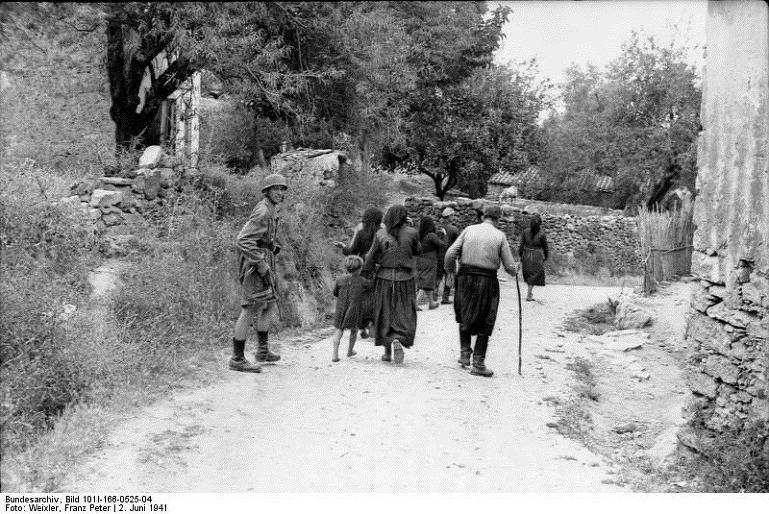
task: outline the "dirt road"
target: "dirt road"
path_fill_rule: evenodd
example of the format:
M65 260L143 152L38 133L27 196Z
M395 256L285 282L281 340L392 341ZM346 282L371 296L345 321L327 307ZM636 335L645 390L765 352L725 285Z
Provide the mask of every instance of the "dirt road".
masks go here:
M563 367L571 346L578 345L579 335L561 332L557 327L567 313L617 296L619 288L549 286L536 290L541 302L524 303L524 376L516 375L517 305L514 281L503 281L499 319L486 361L496 374L490 379L472 376L456 364L458 353L457 331L450 305L419 313L418 338L401 368L382 362L371 340L358 341L358 356L332 364L330 339L286 341L281 346L282 362L253 375L222 371L222 380L210 387L186 391L133 414L109 436L109 444L86 464L74 470L65 491L246 492L595 492L624 490L610 483L610 468L596 455L545 425L553 420L554 408L542 398L568 393L571 373ZM554 360L535 359L536 354L550 355Z

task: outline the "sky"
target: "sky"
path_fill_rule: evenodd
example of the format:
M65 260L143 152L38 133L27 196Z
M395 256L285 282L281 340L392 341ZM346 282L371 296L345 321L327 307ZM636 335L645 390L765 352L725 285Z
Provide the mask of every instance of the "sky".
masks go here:
M540 75L557 84L564 80L563 71L573 62L583 66L589 62L602 68L620 53L622 42L630 37L633 30L643 30L660 42L678 41L701 47L690 53L690 62L701 70L703 63L702 51L705 41L706 0L672 0L638 1L633 0L607 1L529 1L489 2L491 9L501 4L512 8L508 23L503 27L504 38L495 56L495 61L500 64L536 58L539 64ZM678 24L679 30L672 29L674 24Z

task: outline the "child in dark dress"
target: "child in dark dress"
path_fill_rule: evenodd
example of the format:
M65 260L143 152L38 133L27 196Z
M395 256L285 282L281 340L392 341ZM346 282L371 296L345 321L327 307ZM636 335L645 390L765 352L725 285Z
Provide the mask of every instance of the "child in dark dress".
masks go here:
M361 308L361 300L364 290L371 287L371 281L366 279L361 276L363 261L359 256L351 255L345 258L344 265L348 274L336 280L333 294L337 298L334 323L336 329L333 339L333 351L332 362L339 362L338 350L344 330L350 330L349 343L347 355L349 357L356 355L354 348L357 336L357 331L362 313Z

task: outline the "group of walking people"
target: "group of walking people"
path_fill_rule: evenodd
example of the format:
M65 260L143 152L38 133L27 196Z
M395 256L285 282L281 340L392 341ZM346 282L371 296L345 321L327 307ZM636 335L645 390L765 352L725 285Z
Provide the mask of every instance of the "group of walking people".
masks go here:
M498 227L502 209L494 205L484 206L481 222L467 227L461 232L452 223L453 209L443 210L439 224L429 216L422 217L416 230L404 205L391 205L384 213L373 206L366 209L351 241L333 243L345 254L344 264L347 274L337 279L333 292L336 298L332 361L339 361L339 347L344 331L349 331L348 357L355 355L354 347L359 333L364 338L373 335L375 345L383 348L382 360L398 364L404 361L404 350L413 347L421 301L425 299L429 310L450 302L450 291L454 287L454 314L458 327L460 347L459 363L476 375L489 377L494 374L485 364L486 350L496 322L500 296L497 272L501 265L510 276L516 276L521 266L514 260L505 234ZM277 299L273 285L274 256L281 250L275 239L277 222L276 207L283 199L287 185L284 177L276 174L266 177L263 192L265 197L257 206L238 237L238 269L243 295L241 314L236 324L230 368L239 371L259 372L259 365L250 363L244 356L246 333L250 322L255 325L258 341L257 362L274 362L281 358L269 351L267 333ZM533 286L544 285L544 262L548 256L548 247L539 216L535 215L522 237L519 252L524 278L529 286L527 300L533 300Z

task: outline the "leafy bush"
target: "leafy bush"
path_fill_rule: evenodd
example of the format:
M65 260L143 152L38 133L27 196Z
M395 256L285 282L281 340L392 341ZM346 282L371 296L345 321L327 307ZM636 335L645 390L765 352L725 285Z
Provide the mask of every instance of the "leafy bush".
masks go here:
M2 239L2 253L0 291L2 298L0 321L0 375L2 386L2 403L0 407L0 427L4 433L3 446L24 445L30 436L50 426L56 416L83 390L84 382L77 360L72 360L70 352L74 343L65 329L64 305L82 305L88 292L87 276L89 265L94 261L96 244L92 233L79 214L66 207L50 204L47 195L64 187L55 175L38 168L30 161L7 165L0 174L0 179L8 186L0 192L0 232Z
M701 448L702 452L689 457L688 468L703 482L706 492L745 492L750 493L769 492L769 424L766 420L754 419L746 423L741 427L729 427L717 437L709 436L705 428L707 416L702 410L696 410L690 422L703 443Z

